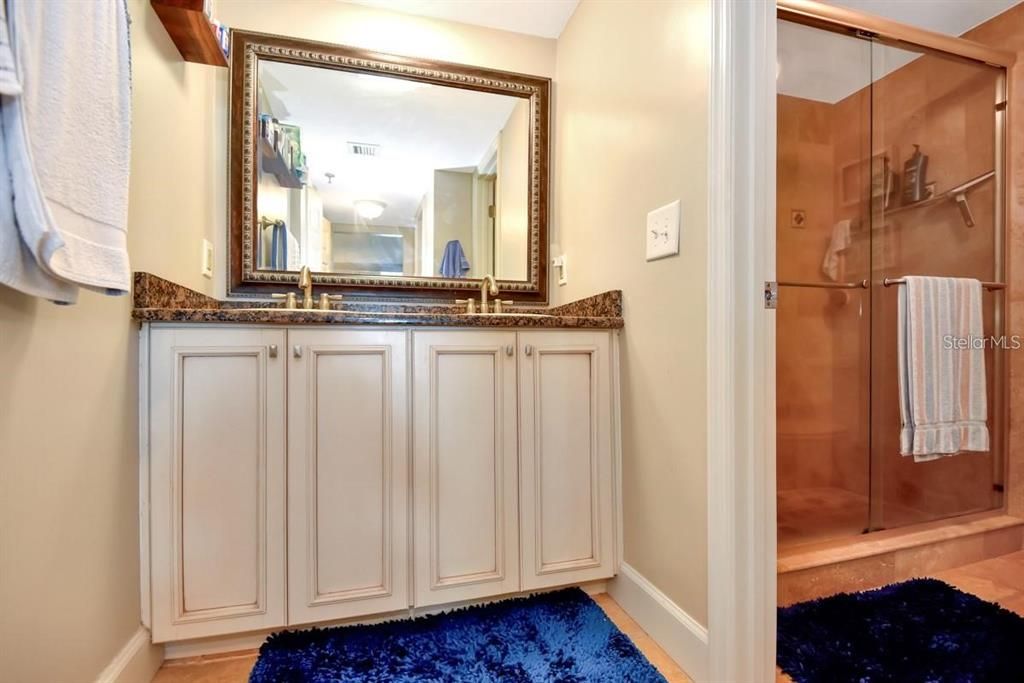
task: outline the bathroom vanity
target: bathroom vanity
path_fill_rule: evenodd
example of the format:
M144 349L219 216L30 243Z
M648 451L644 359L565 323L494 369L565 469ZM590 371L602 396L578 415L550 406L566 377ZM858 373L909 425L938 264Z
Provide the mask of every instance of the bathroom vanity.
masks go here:
M618 330L623 324L619 291L548 309L548 78L382 54L285 37L232 31L226 301L219 301L144 273L136 276L134 317L141 322L142 615L156 643L257 634L290 626L390 617L558 586L599 582L615 575L618 561Z
M616 573L618 551L617 338L622 322L617 292L542 313L468 316L449 306L323 312L228 306L194 293L167 295L170 284L142 274L137 276L135 317L142 321L143 599L154 642L175 641L390 614L609 578Z

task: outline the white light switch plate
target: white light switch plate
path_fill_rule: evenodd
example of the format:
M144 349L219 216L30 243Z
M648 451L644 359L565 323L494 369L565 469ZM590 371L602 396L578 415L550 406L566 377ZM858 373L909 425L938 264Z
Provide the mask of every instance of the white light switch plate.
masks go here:
M203 239L202 244L201 274L205 277L212 279L213 277L214 248L212 243L208 239Z
M676 201L648 213L646 228L646 260L650 261L674 255L679 254L680 220L681 209L680 200Z

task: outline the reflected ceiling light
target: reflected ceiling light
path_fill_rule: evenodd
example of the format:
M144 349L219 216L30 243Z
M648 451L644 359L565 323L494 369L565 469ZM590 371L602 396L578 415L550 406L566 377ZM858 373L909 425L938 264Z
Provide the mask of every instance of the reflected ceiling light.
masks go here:
M392 77L384 77L367 74L358 74L358 82L365 90L385 94L402 94L414 91L425 86L424 83L408 79Z
M375 219L381 216L387 206L383 201L362 199L354 201L354 206L357 213L362 217L369 220Z

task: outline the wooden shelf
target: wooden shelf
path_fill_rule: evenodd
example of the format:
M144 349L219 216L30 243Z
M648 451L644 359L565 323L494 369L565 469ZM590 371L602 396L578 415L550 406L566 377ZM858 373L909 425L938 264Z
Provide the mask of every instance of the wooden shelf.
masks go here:
M299 189L303 187L302 183L275 148L265 138L259 136L259 148L261 156L261 170L273 174L282 188Z
M217 39L214 29L209 22L203 10L204 0L151 0L151 5L185 61L223 67L227 67L228 63Z

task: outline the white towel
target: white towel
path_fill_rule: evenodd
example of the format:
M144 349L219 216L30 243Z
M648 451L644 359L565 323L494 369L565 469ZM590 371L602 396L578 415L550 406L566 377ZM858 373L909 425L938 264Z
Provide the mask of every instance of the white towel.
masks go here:
M984 346L982 323L982 289L979 280L970 279L909 276L898 294L898 362L901 417L901 454L913 456L916 463L931 460L965 451L988 451L989 443Z
M287 270L294 271L300 270L303 264L302 262L300 244L298 240L287 227L284 231L287 239Z
M93 0L78 2L12 2L8 19L22 93L19 97L5 97L0 107L6 140L6 158L13 184L15 214L23 242L42 268L63 279L106 293L121 294L130 291L131 275L127 250L127 209L130 154L130 55L127 12L123 0Z
M18 95L21 91L21 86L18 77L11 45L6 14L6 2L0 0L0 95Z
M29 295L48 299L63 304L76 303L79 288L74 284L58 278L42 268L21 238L15 218L10 172L6 165L0 162L0 283ZM0 125L0 161L4 158L6 152L2 127Z
M833 226L830 241L822 265L822 272L831 280L836 282L839 278L840 254L850 246L851 240L851 221L847 219L842 219Z

